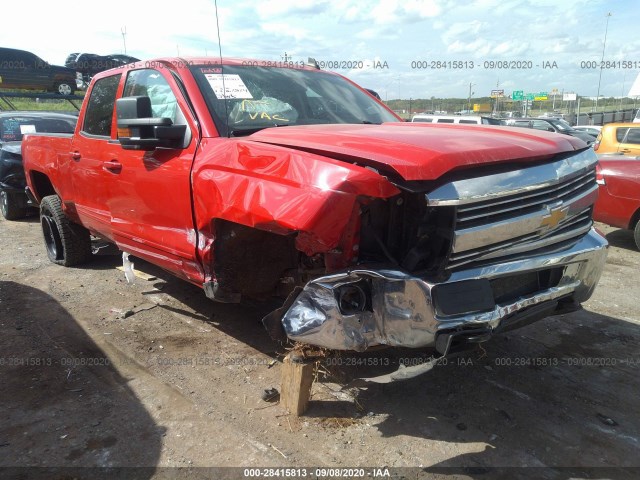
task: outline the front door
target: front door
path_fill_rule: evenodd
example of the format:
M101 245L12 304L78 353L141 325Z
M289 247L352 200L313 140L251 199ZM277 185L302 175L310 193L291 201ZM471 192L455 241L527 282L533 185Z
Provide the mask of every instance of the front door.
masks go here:
M190 112L173 79L166 69L141 69L128 71L122 96L148 96L151 101L153 117L169 117L175 125L187 125L187 132L182 149L158 148L152 151L124 150L118 143L110 144L109 149L113 164L109 177L109 190L108 207L110 212L113 235L120 249L149 260L177 275L202 284L202 275L196 259L196 233L193 221L190 174L197 142L192 139L192 132L196 131Z

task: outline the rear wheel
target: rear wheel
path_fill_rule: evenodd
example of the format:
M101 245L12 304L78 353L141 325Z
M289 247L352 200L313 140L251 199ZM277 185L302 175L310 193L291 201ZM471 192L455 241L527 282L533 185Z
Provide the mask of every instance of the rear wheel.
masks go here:
M640 221L639 219L635 226L634 233L634 238L636 246L640 251Z
M70 83L66 82L59 82L61 83L56 83L54 87L55 92L62 95L71 95L74 93L74 89L72 85Z
M26 202L20 197L14 193L12 193L2 190L0 193L0 210L4 218L8 220L15 220L23 218L27 215L27 209Z
M43 198L40 207L40 219L48 257L54 263L65 266L71 266L88 261L91 257L91 241L89 231L85 228L70 221L63 212L60 198L56 195L52 195Z

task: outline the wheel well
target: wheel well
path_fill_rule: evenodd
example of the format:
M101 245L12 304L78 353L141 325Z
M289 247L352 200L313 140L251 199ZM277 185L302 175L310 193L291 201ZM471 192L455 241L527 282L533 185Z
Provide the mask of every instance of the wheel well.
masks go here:
M30 173L35 196L40 200L46 196L56 194L56 192L50 180L46 174L36 171L30 172Z
M640 208L638 208L632 217L629 225L629 229L633 230L634 229L637 222L640 221Z
M216 238L214 245L214 255L215 259L213 268L221 288L227 292L236 293L253 298L263 298L275 294L284 272L297 267L299 254L294 245L295 239L294 235L282 235L219 219L215 223Z

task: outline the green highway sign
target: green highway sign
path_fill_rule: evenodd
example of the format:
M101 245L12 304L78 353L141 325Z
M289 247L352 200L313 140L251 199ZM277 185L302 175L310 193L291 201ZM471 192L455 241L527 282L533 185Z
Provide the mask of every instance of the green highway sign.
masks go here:
M521 90L512 91L511 97L513 101L522 101L526 100L531 101L540 101L548 99L548 92L526 93Z

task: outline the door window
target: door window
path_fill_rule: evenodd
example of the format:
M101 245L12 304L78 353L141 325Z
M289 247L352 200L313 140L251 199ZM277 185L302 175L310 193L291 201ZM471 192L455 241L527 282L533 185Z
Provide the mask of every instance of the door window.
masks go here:
M625 143L635 144L640 145L640 128L630 128L627 134Z
M547 122L534 120L533 123L532 127L535 129L546 131L555 131L551 125Z
M96 82L92 89L90 98L87 104L83 127L82 131L90 135L110 137L111 135L112 120L117 90L121 74L106 77L101 79Z
M152 116L158 118L170 118L175 124L178 116L177 100L169 84L157 70L149 69L131 71L128 75L125 85L123 97L138 96L148 96L151 102Z

